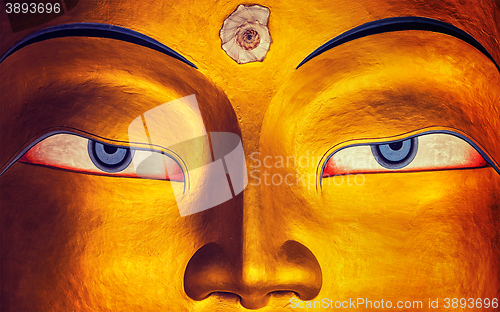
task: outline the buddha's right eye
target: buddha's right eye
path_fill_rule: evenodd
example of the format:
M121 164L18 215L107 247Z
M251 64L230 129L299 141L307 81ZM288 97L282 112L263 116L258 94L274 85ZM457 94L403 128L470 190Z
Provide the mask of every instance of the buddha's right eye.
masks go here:
M171 156L160 151L134 148L101 142L76 135L64 133L50 136L44 139L28 150L19 160L20 162L82 173L121 177L154 179L184 182L184 174L178 162Z

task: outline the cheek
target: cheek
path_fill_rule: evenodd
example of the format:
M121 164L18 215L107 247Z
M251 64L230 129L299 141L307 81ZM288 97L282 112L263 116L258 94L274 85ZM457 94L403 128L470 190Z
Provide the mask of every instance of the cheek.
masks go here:
M11 291L8 302L5 306L11 306L16 308L37 311L50 309L44 305L51 301L58 310L69 310L68 303L75 301L78 296L77 292L70 292L66 289L78 289L81 283L75 276L79 271L79 263L84 253L85 245L85 224L99 224L100 220L81 210L79 205L83 202L83 189L67 174L54 170L22 164L14 164L0 179L2 209L1 214L2 242L1 246L2 264L2 285Z
M105 177L88 176L86 182L85 207L92 210L92 214L103 221L93 228L89 225L87 243L81 263L81 276L84 280L85 289L89 294L88 303L97 310L106 307L113 307L113 310L132 311L141 310L167 310L189 300L184 292L183 283L184 269L195 249L190 247L194 238L190 234L195 230L180 217L173 188L183 188L183 183L142 179L120 179Z
M8 272L5 280L12 292L12 306L18 307L23 306L28 310L78 310L82 305L105 311L107 306L115 310L167 310L182 302L184 294L182 283L185 265L195 250L189 247L193 238L188 235L193 229L181 222L171 183L167 181L117 178L84 175L22 164L15 164L2 178L2 244L2 272ZM52 304L50 308L44 305L48 302Z
M429 296L454 297L468 295L477 297L489 295L494 296L500 291L498 233L500 228L499 211L500 177L490 168L481 169L399 174L386 174L364 175L364 183L348 183L333 185L324 184L321 197L313 211L320 232L323 237L320 263L324 272L324 291L348 295L375 296L380 293L372 288L374 284L385 290L383 298L389 300L391 295L400 301L406 295L408 300L425 299Z

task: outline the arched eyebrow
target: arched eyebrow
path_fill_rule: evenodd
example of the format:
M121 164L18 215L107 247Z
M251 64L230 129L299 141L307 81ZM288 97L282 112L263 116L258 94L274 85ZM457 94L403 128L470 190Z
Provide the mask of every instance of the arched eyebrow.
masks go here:
M127 42L143 46L158 51L183 62L192 67L197 68L194 64L177 52L156 40L136 31L126 28L108 24L98 23L70 23L46 28L31 34L20 41L3 54L0 59L0 64L9 56L22 48L34 43L54 38L69 37L88 37L113 39Z
M435 32L449 35L459 39L471 45L488 57L495 65L500 73L500 68L494 59L482 45L470 35L464 31L450 24L438 20L422 17L409 16L405 17L396 17L377 20L363 24L345 32L329 41L318 48L304 59L296 68L297 69L310 60L319 55L329 50L342 44L353 40L371 35L389 32L412 30L421 30Z

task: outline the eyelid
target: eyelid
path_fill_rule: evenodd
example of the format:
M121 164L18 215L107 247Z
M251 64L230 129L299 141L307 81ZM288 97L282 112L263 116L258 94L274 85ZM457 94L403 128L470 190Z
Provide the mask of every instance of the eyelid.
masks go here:
M451 130L441 127L432 127L423 129L413 132L413 134L405 134L394 137L390 139L370 139L354 140L341 143L333 147L323 156L323 160L319 164L317 172L320 186L322 185L322 180L324 176L325 169L330 159L336 154L346 149L354 147L366 147L370 148L370 146L384 144L388 144L405 140L417 137L422 137L434 134L443 134L452 136L462 140L478 153L483 159L486 164L494 168L494 170L500 175L500 170L496 164L488 154L474 141L465 134L460 131L455 129ZM398 172L396 171L386 170L385 172ZM399 170L399 172L406 172L403 170ZM361 143L352 143L357 141ZM419 170L423 172L428 170Z
M32 148L39 143L51 136L58 134L66 134L78 136L89 139L95 140L103 143L108 144L139 149L152 150L158 152L171 154L175 155L177 154L159 145L139 142L129 142L112 140L84 131L75 128L67 127L51 127L41 132L24 144L22 148L21 148L11 156L0 173L0 177L15 163ZM184 162L182 167L184 171L186 168Z
M181 160L176 159L175 154L160 150L156 147L149 148L141 147L146 144L125 144L114 142L110 143L97 139L97 140L78 134L70 132L54 132L40 137L29 145L15 160L21 162L88 174L95 174L105 176L167 180L181 182L185 182L184 173L186 172ZM88 153L88 141L93 141L120 148L128 148L134 151L133 161L142 157L142 159L136 161L135 164L130 163L126 168L117 172L107 172L97 168ZM151 156L155 156L155 161L151 162ZM144 163L143 160L148 160L148 163ZM141 163L147 164L141 167Z

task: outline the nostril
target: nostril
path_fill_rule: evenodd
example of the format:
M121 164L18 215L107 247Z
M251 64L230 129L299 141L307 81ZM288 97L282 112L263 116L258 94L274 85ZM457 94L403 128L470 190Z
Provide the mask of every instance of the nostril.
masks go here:
M270 300L271 294L268 294L264 295L249 295L241 297L241 302L240 300L241 306L242 306L247 309L259 309L266 306Z
M273 300L290 302L291 298L300 298L298 294L294 291L282 290L274 291L262 296L246 296L240 297L240 302L243 307L247 309L259 309L264 307L268 305L269 301L273 298Z
M209 297L214 297L219 301L229 305L233 304L235 306L238 304L247 309L258 309L266 306L273 297L279 301L284 301L289 302L291 298L300 298L299 294L295 292L291 291L287 291L274 291L263 296L257 296L252 298L251 296L246 296L243 298L238 295L234 293L226 292L214 292L209 294L205 299Z
M209 243L198 250L192 257L187 265L184 276L184 286L186 294L191 298L198 301L212 296L217 297L227 304L240 302L241 306L248 309L257 309L266 306L271 298L296 297L302 300L311 300L318 295L322 285L322 274L318 261L309 249L298 242L289 240L284 243L272 259L268 260L264 263L253 261L243 261L239 252L227 252L219 243Z
M234 304L234 306L238 305L241 301L241 297L238 295L233 293L227 292L214 292L209 295L209 296L214 297L220 301L220 302L224 302L227 304Z
M246 296L246 295L242 297L234 293L222 292L215 292L208 295L216 298L220 301L226 302L224 304L229 304L234 303L235 307L239 303L243 307L247 309L258 309L263 307L267 305L270 299L272 294L268 294L261 296Z
M234 304L235 307L238 304L247 309L258 309L266 306L270 302L271 297L275 297L280 299L286 297L287 301L293 297L298 297L296 293L288 291L277 291L261 296L257 296L253 297L249 296L240 297L240 296L234 293L224 292L216 292L210 293L208 297L215 297L218 301L225 302L225 304Z

